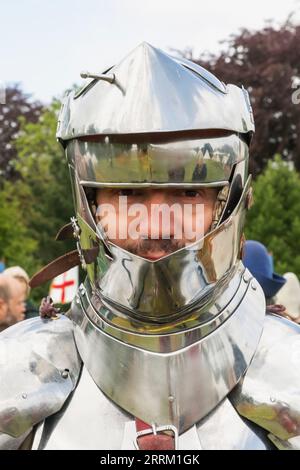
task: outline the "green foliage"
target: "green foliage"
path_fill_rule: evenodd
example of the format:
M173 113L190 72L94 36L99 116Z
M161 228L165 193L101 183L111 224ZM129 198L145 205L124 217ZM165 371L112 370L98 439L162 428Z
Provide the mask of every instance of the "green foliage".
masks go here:
M17 199L9 194L13 188L8 185L4 185L4 190L0 192L0 259L3 258L8 261L10 265L20 265L31 272L34 268L35 264L33 254L37 247L37 241L31 237L29 232L21 216L21 205Z
M1 236L0 256L5 257L7 265L19 264L32 274L68 249L64 244L54 241L55 235L60 227L69 221L73 211L68 169L62 148L55 138L55 134L57 119L58 103L54 101L51 106L42 113L37 123L28 123L21 117L21 131L15 143L18 157L15 163L16 169L20 175L20 179L15 182L7 182L4 189L0 194L0 232ZM47 292L48 286L32 291L36 299Z
M265 170L257 179L254 183L254 204L248 215L246 227L246 238L257 240L265 244L269 251L273 253L275 268L277 272L282 274L288 271L294 272L300 278L300 252L299 248L300 232L300 178L298 173L293 169L277 155L273 160L269 162Z
M13 84L5 88L5 105L0 105L0 125L1 129L0 136L0 188L2 191L5 181L15 181L19 176L13 163L17 158L17 152L13 142L17 137L20 131L20 116L22 116L26 122L37 122L38 119L43 110L42 104L33 100L31 96L23 92L18 84Z

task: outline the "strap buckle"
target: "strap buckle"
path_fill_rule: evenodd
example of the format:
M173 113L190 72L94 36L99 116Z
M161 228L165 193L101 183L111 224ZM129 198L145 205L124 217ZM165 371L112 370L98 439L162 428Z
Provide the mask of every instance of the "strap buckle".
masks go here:
M177 428L173 425L164 425L158 426L157 427L155 423L152 423L150 427L146 429L139 431L136 432L136 437L134 441L135 448L138 450L139 448L138 442L138 438L144 436L154 434L152 435L157 435L159 432L170 431L173 433L174 437L174 450L178 450L178 442L179 434Z

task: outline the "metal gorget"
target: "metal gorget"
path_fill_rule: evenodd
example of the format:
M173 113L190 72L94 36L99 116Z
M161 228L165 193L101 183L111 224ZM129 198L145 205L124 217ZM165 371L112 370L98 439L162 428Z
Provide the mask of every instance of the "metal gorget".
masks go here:
M109 315L105 316L95 308L88 298L90 293L82 287L72 306L69 316L74 321L75 327L74 335L79 352L88 371L97 385L109 398L126 411L148 423L153 423L159 426L169 424L176 426L179 432L183 432L208 414L236 385L247 369L256 350L262 332L265 313L265 304L263 292L256 280L252 278L248 271L241 271L242 264L236 274L240 280L237 290L231 299L215 317L193 328L188 328L169 333L154 331L150 334L145 332L131 331L119 324L114 324ZM222 306L222 297L217 303Z

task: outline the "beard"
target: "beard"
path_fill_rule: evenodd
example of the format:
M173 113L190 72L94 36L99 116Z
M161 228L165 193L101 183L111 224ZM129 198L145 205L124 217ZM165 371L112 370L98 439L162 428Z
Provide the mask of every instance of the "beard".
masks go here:
M149 254L157 252L164 252L164 256L170 254L184 247L186 243L182 240L178 240L173 238L169 239L149 239L141 238L137 240L126 240L122 246L126 250L134 254L141 256L144 254Z

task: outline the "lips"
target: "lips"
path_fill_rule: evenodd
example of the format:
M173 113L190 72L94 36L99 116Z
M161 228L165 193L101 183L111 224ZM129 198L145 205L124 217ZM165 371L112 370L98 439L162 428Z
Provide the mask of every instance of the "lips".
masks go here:
M153 261L157 260L167 255L167 252L163 251L159 251L155 252L148 252L140 254L138 255L142 257L150 260Z

